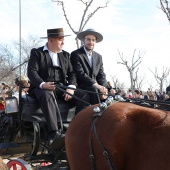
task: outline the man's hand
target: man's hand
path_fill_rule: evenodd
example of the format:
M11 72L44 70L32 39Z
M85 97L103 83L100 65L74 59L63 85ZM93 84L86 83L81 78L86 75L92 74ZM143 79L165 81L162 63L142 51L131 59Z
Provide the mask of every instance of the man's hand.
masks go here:
M113 96L114 95L116 94L116 91L113 89L111 89L110 92Z
M64 93L63 97L64 95L64 100L68 101L72 99L72 96L68 94ZM67 92L73 95L74 94L74 90L70 89L66 89L66 93Z
M46 82L42 85L42 89L44 89L54 91L55 89L55 87L54 82Z
M105 87L100 85L97 83L93 84L93 86L94 86L98 89L100 93L104 93L101 95L100 94L100 98L103 100L107 98L108 96L107 97L108 91L106 87L105 89Z
M108 91L104 86L99 85L99 89L100 93L104 93L101 95L100 94L100 98L103 100L107 98L108 96L107 97ZM105 96L105 94L106 94L106 95Z

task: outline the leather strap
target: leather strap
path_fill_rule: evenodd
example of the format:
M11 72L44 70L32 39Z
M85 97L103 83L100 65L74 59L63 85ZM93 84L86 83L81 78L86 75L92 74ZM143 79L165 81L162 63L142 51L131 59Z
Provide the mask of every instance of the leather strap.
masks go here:
M98 137L95 124L98 119L102 116L104 112L107 108L105 110L105 108L100 112L98 112L93 115L93 119L94 117L92 125L90 132L89 139L90 152L89 156L91 168L91 170L95 170L95 157L94 157L92 145L91 132L94 131L95 136L98 143L99 143L100 147L102 150L103 154L106 159L110 170L116 170L116 167L114 166L114 162L111 160L109 155L107 151L99 139L99 137Z

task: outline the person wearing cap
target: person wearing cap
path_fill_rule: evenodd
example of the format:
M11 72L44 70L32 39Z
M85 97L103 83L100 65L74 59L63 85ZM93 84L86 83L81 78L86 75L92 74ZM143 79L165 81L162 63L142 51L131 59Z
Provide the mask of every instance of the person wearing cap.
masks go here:
M100 95L100 99L99 100L99 96L93 93L89 93L90 97L90 100L91 104L95 104L99 103L101 98L103 100L107 98L107 95L103 95L108 93L106 76L104 72L102 57L101 55L94 51L94 49L95 45L103 40L103 36L99 33L97 32L93 29L88 29L79 33L78 32L77 38L83 42L83 46L80 48L76 50L71 53L71 61L74 69L77 75L77 81L78 85L80 88L94 92L99 92L104 94Z
M28 93L32 96L37 98L40 103L41 107L46 119L49 133L50 137L49 141L51 145L55 139L58 139L62 136L58 128L57 121L57 108L55 94L58 99L65 100L65 101L74 103L76 106L76 113L85 108L86 104L79 100L77 100L70 95L61 91L56 88L57 84L62 84L70 87L73 89L66 88L66 92L67 92L80 98L88 102L89 98L88 95L83 92L73 90L74 87L76 89L77 82L76 81L76 75L72 67L70 60L70 54L62 49L64 42L64 37L68 36L70 35L64 35L64 31L63 28L57 28L53 29L47 29L47 37L41 37L43 38L47 38L48 40L45 46L35 49L35 48L31 50L30 58L28 64L28 77L30 81L30 87Z

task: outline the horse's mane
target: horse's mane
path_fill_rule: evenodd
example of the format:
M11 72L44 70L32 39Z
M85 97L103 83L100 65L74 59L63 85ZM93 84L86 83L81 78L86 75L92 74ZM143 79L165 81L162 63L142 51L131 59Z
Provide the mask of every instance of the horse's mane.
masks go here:
M120 112L120 107L124 108L124 110L126 110L128 111L123 113L126 113L126 118L133 121L134 122L140 126L141 125L145 124L145 126L157 126L161 125L164 121L168 117L169 113L168 111L158 109L154 108L149 108L144 106L140 106L132 103L123 103L123 101L117 109L119 109Z

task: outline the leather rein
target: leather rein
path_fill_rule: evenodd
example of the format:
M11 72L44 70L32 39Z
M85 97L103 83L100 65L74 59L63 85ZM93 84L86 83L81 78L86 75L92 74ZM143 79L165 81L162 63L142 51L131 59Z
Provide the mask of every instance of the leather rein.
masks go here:
M65 89L70 89L79 91L83 91L88 93L100 95L103 95L103 93L95 92L91 91L78 88L69 87L62 84L56 84L56 88L61 91L67 94L68 94L77 100L79 100L86 104L88 105L86 106L90 106L91 104L78 97L73 94L70 94L68 91L67 93ZM109 94L104 94L107 96L111 95L108 93Z
M97 132L96 127L95 123L96 125L97 120L99 120L107 108L114 104L118 102L118 101L113 100L113 97L109 96L106 101L101 103L100 105L100 109L99 107L94 107L94 109L93 109L95 113L94 113L93 117L93 121L92 126L90 131L89 140L90 152L89 156L90 162L91 170L95 170L95 158L93 153L92 140L91 135L93 131L95 136L95 137L98 143L99 144L102 151L103 155L107 161L107 163L109 167L110 170L116 170L113 160L111 160L109 155L107 151L101 142L99 138Z

